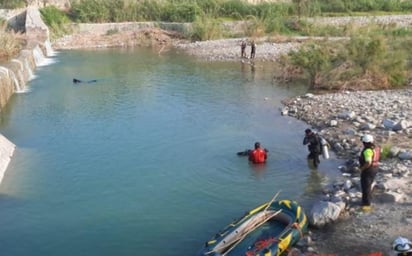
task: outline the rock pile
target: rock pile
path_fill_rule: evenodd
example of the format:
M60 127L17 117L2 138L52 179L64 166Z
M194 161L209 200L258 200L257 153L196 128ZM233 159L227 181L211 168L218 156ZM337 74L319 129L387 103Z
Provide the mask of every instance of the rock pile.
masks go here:
M346 219L353 220L333 229L339 230L339 236L333 239L343 243L331 243L330 237L333 232L328 232L327 238L320 231L313 235L323 242L311 245L312 238L307 239L304 248L309 251L339 252L339 255L354 255L352 249L348 249L351 241L359 247L359 253L366 253L361 248L389 253L389 243L398 235L410 236L412 232L412 210L410 206L412 199L412 189L409 185L412 180L412 119L412 104L410 100L412 95L412 89L403 90L345 92L321 95L308 94L288 99L283 102L285 106L280 110L282 115L287 115L303 120L314 127L329 143L338 156L347 160L345 165L338 167L343 174L340 178L324 188L323 198L308 212L309 218L313 227L321 228ZM359 205L361 197L358 157L362 149L360 138L364 134L372 134L375 138L377 144L381 146L383 158L374 185L374 211L367 215L360 212Z

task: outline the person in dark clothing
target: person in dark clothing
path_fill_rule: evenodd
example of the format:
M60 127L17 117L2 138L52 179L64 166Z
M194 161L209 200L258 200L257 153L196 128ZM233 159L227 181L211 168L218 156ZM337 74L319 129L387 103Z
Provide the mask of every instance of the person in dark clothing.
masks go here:
M241 43L241 58L246 58L246 52L245 54L246 46L247 45L245 40L244 39Z
M251 43L251 52L250 59L254 59L255 58L256 50L256 44L253 40Z
M263 148L261 148L261 146L259 142L256 142L255 145L255 149L250 152L249 155L249 161L250 161L255 164L264 163L266 162L267 156L267 150Z
M360 169L361 175L362 201L362 210L366 212L371 211L371 205L372 185L378 170L378 164L380 156L380 148L376 146L373 142L374 140L372 135L367 134L362 137L362 142L364 147L359 158Z
M317 134L315 133L310 129L306 129L305 132L305 136L303 141L303 145L308 145L309 154L308 156L308 160L313 161L314 168L315 167L317 167L320 163L319 155L321 154L321 146L319 138Z

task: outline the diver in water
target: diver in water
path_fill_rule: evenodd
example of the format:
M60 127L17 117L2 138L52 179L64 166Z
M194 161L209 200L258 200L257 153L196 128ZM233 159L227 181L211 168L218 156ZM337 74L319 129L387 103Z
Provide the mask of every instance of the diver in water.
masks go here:
M94 83L98 81L96 79L87 81L83 81L75 78L73 78L73 82L74 84L83 83Z

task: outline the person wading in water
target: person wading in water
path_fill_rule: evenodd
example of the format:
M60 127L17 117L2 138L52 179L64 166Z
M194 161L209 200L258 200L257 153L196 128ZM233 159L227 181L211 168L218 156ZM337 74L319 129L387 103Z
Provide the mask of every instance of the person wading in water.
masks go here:
M255 164L265 163L267 158L267 150L262 148L259 142L256 142L255 145L255 149L250 152L249 155L249 161L250 161Z
M310 129L306 129L305 132L305 136L303 141L303 145L308 145L309 154L307 158L308 158L309 161L313 161L313 165L316 169L320 163L319 155L321 154L321 145L319 136Z

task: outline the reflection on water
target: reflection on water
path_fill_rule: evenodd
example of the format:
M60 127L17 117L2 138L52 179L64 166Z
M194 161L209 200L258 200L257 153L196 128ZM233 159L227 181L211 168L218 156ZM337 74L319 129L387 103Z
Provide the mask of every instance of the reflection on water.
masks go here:
M257 164L249 163L252 174L258 179L259 179L263 178L264 175L267 169L267 168L266 164Z
M315 169L311 169L306 183L305 192L308 196L313 195L320 194L322 191L323 186L324 186L327 179L326 178L325 174L320 173L319 171Z

